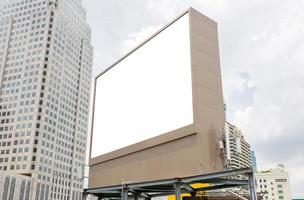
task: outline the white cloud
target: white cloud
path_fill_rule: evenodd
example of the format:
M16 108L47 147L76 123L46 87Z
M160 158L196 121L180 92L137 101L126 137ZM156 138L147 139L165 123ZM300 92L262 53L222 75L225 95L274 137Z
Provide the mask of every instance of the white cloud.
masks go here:
M153 26L149 26L144 28L137 33L131 33L128 38L127 40L123 41L122 46L122 50L121 51L122 53L127 52L134 48L138 45L145 41L148 38L161 28L163 27L162 23L161 25Z
M301 24L304 20L303 10L304 6L303 2L299 1L287 1L282 4L284 11L277 19L267 22L270 24L261 28L260 33L254 33L252 36L248 35L251 40L248 45L241 47L245 53L239 55L245 56L246 60L241 58L242 67L240 69L246 71L250 76L250 81L258 88L255 92L254 97L254 103L246 108L237 109L232 115L236 123L240 124L248 139L257 152L257 157L261 167L274 166L279 163L285 164L289 170L294 194L303 194L299 187L304 181L304 177L296 174L304 174L304 168L298 166L304 166L304 158L301 152L304 152L304 127L301 125L304 118L304 107L303 103L304 99L304 63L302 59L304 55L304 42L303 38L304 28ZM228 102L232 104L236 99L230 98Z

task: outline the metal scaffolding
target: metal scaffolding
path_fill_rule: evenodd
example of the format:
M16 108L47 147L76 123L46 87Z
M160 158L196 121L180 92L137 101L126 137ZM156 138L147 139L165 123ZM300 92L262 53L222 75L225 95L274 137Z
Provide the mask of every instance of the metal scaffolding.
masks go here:
M149 200L154 197L166 196L171 195L175 195L175 200L181 200L181 194L187 193L194 197L199 192L222 189L226 188L241 187L248 187L250 200L257 200L255 188L255 181L253 171L251 168L247 168L243 169L239 169L219 172L179 178L166 179L154 181L134 183L124 183L121 185L84 189L83 199L86 200L87 195L93 195L99 198L97 200L108 199L120 199L125 200L132 199L136 200L139 198ZM195 188L190 186L197 183L205 183L209 186L199 188Z

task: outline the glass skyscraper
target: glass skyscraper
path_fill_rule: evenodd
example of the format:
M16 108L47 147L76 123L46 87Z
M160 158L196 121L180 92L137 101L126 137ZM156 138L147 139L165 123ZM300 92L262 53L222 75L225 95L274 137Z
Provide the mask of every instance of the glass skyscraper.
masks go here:
M93 49L91 45L91 35L90 28L86 22L86 12L81 4L81 0L11 0L0 9L0 158L0 199L20 199L47 200L51 199L70 200L81 200L83 184L82 175L85 162L91 75Z
M255 153L254 151L250 151L250 153L252 164L252 169L255 171L253 172L257 172L257 163Z

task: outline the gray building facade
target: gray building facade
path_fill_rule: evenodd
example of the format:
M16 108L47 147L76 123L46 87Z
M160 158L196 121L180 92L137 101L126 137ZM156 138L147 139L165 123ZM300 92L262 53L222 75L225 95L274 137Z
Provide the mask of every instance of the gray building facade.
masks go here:
M15 191L20 191L24 179L31 185L28 197L24 195L21 199L45 200L50 199L81 199L82 194L83 182L81 175L85 161L86 144L89 108L90 86L93 50L91 44L91 30L85 21L86 17L85 11L81 4L81 0L12 0L0 10L0 128L0 174L2 174L0 187L5 187L9 184L15 186ZM11 199L7 196L1 199ZM15 195L20 194L14 191ZM14 195L12 199L17 199Z
M31 177L20 175L12 175L14 176L6 175L0 175L0 197L1 199L20 200L30 199L30 197L31 187L34 182Z

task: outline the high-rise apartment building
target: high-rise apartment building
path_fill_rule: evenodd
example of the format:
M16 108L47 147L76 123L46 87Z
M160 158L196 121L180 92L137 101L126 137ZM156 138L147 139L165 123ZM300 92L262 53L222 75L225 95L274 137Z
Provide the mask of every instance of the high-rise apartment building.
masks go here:
M12 0L0 10L0 129L0 170L2 185L6 188L0 188L0 195L0 199L17 199L15 195L21 195L22 190L24 195L18 199L49 200L49 199L76 200L81 199L83 184L81 173L85 162L85 158L90 92L90 84L92 64L92 48L90 40L91 36L90 29L85 20L86 14L80 0Z
M289 178L288 172L286 172L283 165L279 165L278 167L274 169L264 170L260 172L255 174L257 187L257 193L261 196L263 196L263 199L268 200L291 200L291 194Z
M243 168L252 167L251 155L250 150L250 145L246 141L240 129L234 125L233 125L228 122L226 122L225 129L225 136L226 156L227 160L226 164L226 168L229 169L236 169Z

